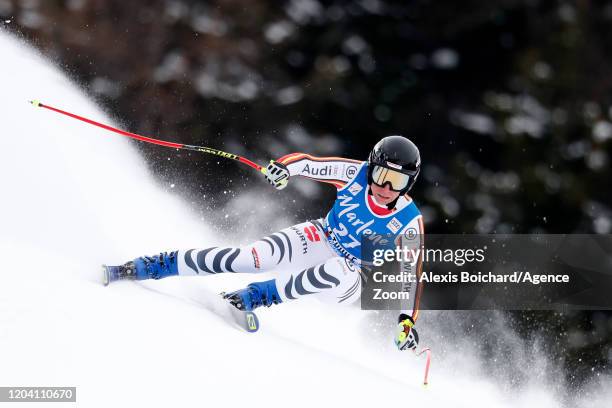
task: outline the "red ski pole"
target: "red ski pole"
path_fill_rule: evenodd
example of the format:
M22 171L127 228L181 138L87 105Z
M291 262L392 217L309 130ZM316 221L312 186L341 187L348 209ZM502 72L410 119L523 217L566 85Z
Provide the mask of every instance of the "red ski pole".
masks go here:
M426 353L426 362L424 374L424 378L423 385L426 386L428 385L428 378L431 360L431 352L429 348L425 348L418 352L417 352L415 347L414 351L417 357L423 354L424 353Z
M49 105L44 104L39 101L34 100L29 102L36 107L41 107L49 110L87 123L118 134L127 137L148 143L173 148L194 151L219 156L224 158L238 161L251 167L265 174L267 169L254 162L244 157L238 155L207 147L184 144L165 141L148 137L118 129L113 127L76 114L65 111Z

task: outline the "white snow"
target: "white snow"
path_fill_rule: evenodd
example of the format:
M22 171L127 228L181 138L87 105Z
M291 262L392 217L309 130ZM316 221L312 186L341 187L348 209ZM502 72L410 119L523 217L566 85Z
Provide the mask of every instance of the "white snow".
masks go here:
M383 406L387 404L415 407L555 407L559 404L542 379L520 390L508 390L472 368L483 365L467 353L449 360L434 356L429 389L420 387L424 362L392 348L390 327L383 343L366 322L371 315L354 308L331 307L308 299L259 312L263 327L256 335L235 330L206 308L206 299L222 290L236 289L253 277L236 275L174 279L139 284L122 282L105 288L100 283L100 263L117 263L156 251L214 244L220 241L190 207L156 185L142 159L126 139L26 103L33 98L108 123L113 122L51 63L43 59L25 44L0 31L2 93L0 107L3 117L0 137L2 196L0 203L0 386L77 386L77 407L139 406L156 407L275 406ZM434 313L423 312L421 338L438 330ZM446 341L451 346L458 341L450 336ZM501 364L516 364L511 358Z

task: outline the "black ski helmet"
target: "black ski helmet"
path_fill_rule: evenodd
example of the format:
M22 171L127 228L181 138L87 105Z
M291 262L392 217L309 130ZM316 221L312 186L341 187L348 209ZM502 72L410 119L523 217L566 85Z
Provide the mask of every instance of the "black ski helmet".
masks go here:
M383 138L375 145L368 158L368 183L371 184L373 180L372 173L374 166L380 166L394 170L409 175L409 181L407 187L400 191L400 197L408 192L415 183L419 173L421 164L420 153L416 145L407 138L399 135L394 135Z

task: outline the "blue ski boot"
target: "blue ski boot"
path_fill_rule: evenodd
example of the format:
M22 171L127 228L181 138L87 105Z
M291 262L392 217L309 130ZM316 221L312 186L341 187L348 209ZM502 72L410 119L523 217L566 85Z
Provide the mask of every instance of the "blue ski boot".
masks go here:
M167 253L165 252L153 257L140 257L119 266L111 266L103 265L103 282L105 286L117 280L134 280L159 279L171 276L178 275L177 251Z
M268 281L251 283L245 288L228 294L224 294L223 297L229 301L233 306L242 311L251 311L258 307L263 306L269 307L273 304L278 304L282 302L276 288L275 281L274 279Z

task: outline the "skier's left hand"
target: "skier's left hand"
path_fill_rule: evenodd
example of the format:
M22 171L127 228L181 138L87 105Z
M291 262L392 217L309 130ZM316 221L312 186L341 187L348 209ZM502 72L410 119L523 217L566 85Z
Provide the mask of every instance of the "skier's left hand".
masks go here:
M284 189L287 185L289 180L290 175L289 171L285 165L276 161L270 161L270 164L268 165L263 173L265 176L267 181L277 189L280 190Z
M395 344L398 348L400 350L416 349L419 339L418 334L414 328L414 320L406 314L400 314L398 324L396 329L395 338Z

